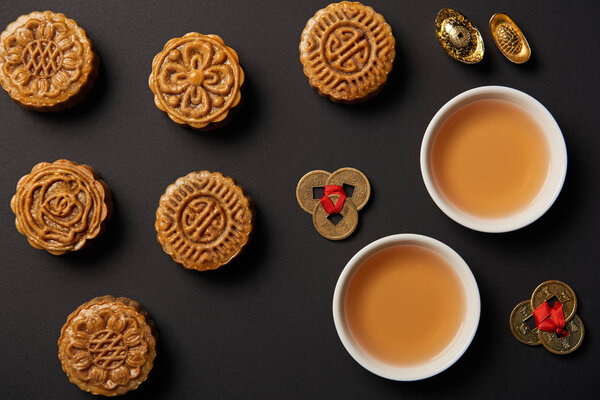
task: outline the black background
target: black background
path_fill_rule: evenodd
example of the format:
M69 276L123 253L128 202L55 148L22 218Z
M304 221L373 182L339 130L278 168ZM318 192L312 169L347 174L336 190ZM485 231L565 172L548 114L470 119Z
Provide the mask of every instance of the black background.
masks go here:
M69 383L58 362L56 341L67 315L83 302L106 293L140 300L159 328L159 354L148 381L127 397L144 399L233 398L469 398L476 399L539 398L590 398L599 392L598 298L600 245L599 118L599 1L369 1L391 26L397 42L397 56L387 85L379 96L363 105L343 106L321 98L309 87L298 59L298 42L306 21L327 2L321 1L0 1L0 26L4 27L20 15L46 9L65 13L86 29L102 60L99 79L85 102L71 111L46 115L21 109L4 92L0 93L1 170L0 337L0 399L82 399L92 397ZM425 234L445 242L465 258L478 281L482 302L481 322L473 343L457 364L435 378L413 383L392 382L373 375L354 362L339 342L330 313L334 285L345 263L363 246L385 235L404 232ZM420 175L419 153L422 136L431 117L448 100L466 89L489 84L509 85L533 95L549 109L561 126L568 147L569 167L564 189L552 209L533 225L511 234L486 234L465 229L445 216L428 196ZM215 272L195 273L174 263L156 242L153 225L159 197L171 182L193 170L220 171L235 178L255 199L257 210L256 232L246 252L233 263ZM115 212L106 232L85 251L58 257L31 248L15 228L9 205L17 180L39 162L62 158L94 166L114 192ZM147 82L153 58L168 40L191 31L218 34L237 51L246 75L242 107L226 127L206 134L177 126L155 107ZM517 343L506 323L514 305L529 297L536 285L547 279L563 279L576 290L587 337L577 353L562 357ZM369 177L373 190L370 205L361 213L359 229L344 242L326 241L314 231L310 217L295 202L297 179L312 169L334 170L345 166L357 167ZM445 55L434 36L433 20L441 7L454 7L469 16L483 34L487 53L479 65L463 65ZM533 48L533 57L526 65L512 65L494 47L487 24L491 14L504 10L518 22Z

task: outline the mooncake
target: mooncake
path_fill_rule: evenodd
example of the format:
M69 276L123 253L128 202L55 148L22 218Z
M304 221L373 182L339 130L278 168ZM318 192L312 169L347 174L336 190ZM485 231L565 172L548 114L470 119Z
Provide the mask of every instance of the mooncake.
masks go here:
M390 27L381 15L377 13L371 8L360 3L344 1L340 3L331 4L317 12L307 23L302 33L299 47L300 57L304 72L311 86L317 90L319 94L335 102L352 103L363 101L377 94L385 83L392 68L395 55L395 40Z
M187 125L198 130L209 130L222 125L227 119L231 110L241 102L241 87L244 81L244 73L240 65L237 53L225 44L218 35L205 35L198 33L188 33L182 37L169 40L162 51L155 56L152 65L152 71L149 78L149 86L153 93L156 106L167 114L171 120L181 125Z
M109 188L92 167L63 159L52 163L42 162L34 166L30 174L24 176L18 181L16 192L11 201L11 207L16 216L15 223L17 230L27 238L32 247L45 250L54 255L61 255L70 251L76 251L86 246L90 240L98 236L103 230L112 210L112 200Z
M57 111L72 107L81 101L92 85L98 71L99 60L85 31L73 20L62 14L49 11L40 12L36 11L20 17L8 26L0 36L0 84L8 93L10 97L25 108L40 111Z
M61 334L58 343L59 350L58 355L63 369L70 381L83 390L97 395L112 396L120 395L135 389L146 380L156 358L156 338L153 322L140 304L133 300L123 297L118 298L108 295L95 298L83 304L70 314L61 330Z
M166 253L170 255L174 261L181 264L186 268L202 271L219 268L232 260L247 243L253 227L253 208L249 197L230 177L225 177L219 172L200 171L191 173L179 179L167 188L160 200L156 215L155 228L157 232L157 239Z

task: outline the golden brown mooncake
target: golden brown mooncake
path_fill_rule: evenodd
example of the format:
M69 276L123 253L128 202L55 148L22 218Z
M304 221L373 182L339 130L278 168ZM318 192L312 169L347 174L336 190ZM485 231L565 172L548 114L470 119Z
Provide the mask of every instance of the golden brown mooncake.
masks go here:
M98 70L99 60L85 31L73 20L62 14L49 11L40 12L36 11L20 17L8 26L0 36L0 84L16 102L26 108L41 111L57 111L72 107L81 101L92 85Z
M383 17L371 8L360 3L344 1L340 3L330 4L325 8L318 11L307 23L302 33L299 47L300 57L304 72L311 86L317 90L319 94L335 102L352 103L363 101L377 94L385 83L392 68L395 55L395 40L390 27L385 21Z
M140 304L133 300L123 297L116 298L108 295L95 298L83 304L70 314L61 330L61 334L58 343L59 350L58 354L63 369L70 381L83 390L98 395L111 396L120 395L135 389L146 380L156 358L156 339L153 322Z
M191 173L179 179L167 188L160 200L156 215L155 228L157 232L157 239L166 253L170 255L174 261L181 264L186 268L202 271L219 268L232 260L247 243L253 227L253 209L251 201L240 186L236 185L232 178L225 177L219 172L200 171Z
M87 245L89 240L93 239L101 233L112 211L112 202L109 188L98 176L92 167L62 159L52 163L42 162L34 166L30 174L24 176L18 181L16 192L11 201L11 207L16 216L15 223L17 230L27 238L32 247L45 250L54 255L60 255L70 251L76 251Z
M240 65L237 53L225 44L218 35L205 35L198 33L188 33L182 37L169 40L162 51L155 56L152 65L152 71L149 78L149 86L153 93L156 106L167 114L176 124L187 125L198 130L208 130L222 125L228 117L230 111L241 102L241 87L244 81L244 73Z

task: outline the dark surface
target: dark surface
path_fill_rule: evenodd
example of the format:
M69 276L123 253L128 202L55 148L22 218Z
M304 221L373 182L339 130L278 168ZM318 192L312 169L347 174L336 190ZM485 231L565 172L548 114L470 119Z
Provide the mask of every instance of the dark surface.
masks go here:
M320 97L309 87L298 59L298 38L307 21L326 1L1 1L0 28L30 11L48 9L73 17L88 33L103 60L99 78L89 98L74 110L51 115L25 111L0 92L0 130L2 137L0 200L1 249L0 288L0 399L79 399L92 398L67 381L58 361L56 340L67 315L90 298L106 294L131 297L144 304L159 328L159 356L148 381L127 397L140 399L279 398L426 398L518 399L533 398L593 398L600 391L597 299L599 295L600 171L598 18L600 1L566 1L441 2L369 1L392 27L397 43L397 58L387 86L377 98L359 106L336 105ZM369 373L352 360L338 340L330 313L333 290L340 271L353 254L374 239L400 232L424 233L448 244L466 259L478 281L482 302L481 322L475 340L461 360L446 372L425 381L406 383L387 381ZM566 186L551 210L535 224L511 234L485 234L465 229L445 216L430 199L421 179L418 159L422 136L431 117L450 98L467 89L487 84L509 85L533 95L550 110L563 130L570 158ZM173 262L156 242L153 225L158 201L166 186L192 170L220 171L237 179L255 199L258 214L255 234L246 253L219 271L204 273L189 272ZM114 191L115 212L106 232L86 251L59 257L33 249L16 230L9 202L19 178L40 161L53 161L64 158L94 166ZM166 41L190 31L219 34L238 53L247 78L243 91L244 105L227 126L209 134L178 127L156 108L147 84L152 59ZM517 343L507 325L510 310L546 279L563 279L576 290L586 331L585 343L574 355L562 357ZM311 169L333 170L345 166L360 168L370 179L373 189L371 204L360 214L360 227L349 239L338 243L321 238L295 200L296 182ZM433 21L440 7L455 6L480 27L486 46L485 59L478 65L462 65L444 54L434 36ZM506 11L520 25L533 48L533 57L526 65L512 65L495 49L486 22L496 11Z

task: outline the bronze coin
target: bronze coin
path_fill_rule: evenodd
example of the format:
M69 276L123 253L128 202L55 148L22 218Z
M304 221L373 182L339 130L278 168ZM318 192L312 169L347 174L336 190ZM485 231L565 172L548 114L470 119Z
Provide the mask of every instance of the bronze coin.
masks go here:
M328 178L331 174L329 172L321 170L316 170L306 173L299 181L296 190L296 197L301 209L312 215L316 205L320 203L319 199L315 199L313 193L313 188L318 187L324 187Z
M509 322L511 331L515 338L522 343L528 345L533 346L541 344L538 334L538 330L533 321L532 322L534 327L533 330L527 322L528 318L533 318L532 315L531 304L530 300L526 300L519 303L513 310L510 315Z
M329 240L340 240L344 239L353 233L358 224L358 214L357 209L351 199L347 198L342 209L339 214L327 214L321 204L316 205L313 212L313 224L320 235ZM332 195L331 198L335 204L337 200L337 195ZM336 224L336 218L338 218L341 217Z
M533 292L531 299L531 306L533 311L545 301L555 297L562 303L565 321L568 321L572 318L576 311L577 305L577 299L575 293L571 287L562 281L554 280L550 280L540 284Z
M585 331L583 323L580 317L575 314L572 319L572 320L566 323L565 327L569 333L569 336L563 337L558 337L556 333L539 330L538 335L542 345L549 351L555 354L562 355L573 353L578 348L579 348L583 340Z
M357 210L361 210L367 203L370 197L371 190L369 181L365 175L360 171L354 168L346 167L334 171L327 180L326 185L348 185L353 187L351 194L347 192L348 198L351 198L356 207ZM344 190L348 190L345 187Z

